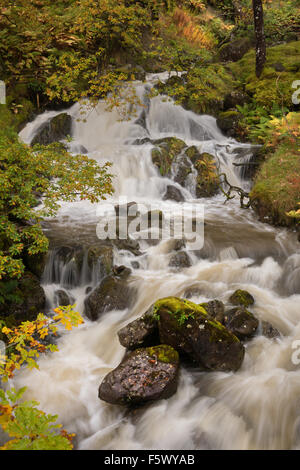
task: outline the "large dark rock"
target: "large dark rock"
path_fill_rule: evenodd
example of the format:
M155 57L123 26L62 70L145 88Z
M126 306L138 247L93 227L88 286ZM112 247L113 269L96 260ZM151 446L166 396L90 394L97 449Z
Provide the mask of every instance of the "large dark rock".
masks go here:
M180 251L179 251L171 256L171 258L169 264L170 267L180 268L184 268L189 267L192 265L190 258L186 251L182 251L184 250Z
M239 105L239 106L243 106L244 104L248 103L252 100L251 99L248 94L245 93L239 90L233 90L225 96L224 101L224 111L234 108Z
M124 405L140 405L160 399L166 399L170 397L175 393L177 389L179 366L179 358L178 354L172 347L164 345L136 350L131 353L122 361L120 365L105 377L99 388L99 398L111 404Z
M138 241L129 237L125 239L121 239L117 238L117 239L112 241L115 246L120 250L124 250L130 252L136 256L140 256L142 253L140 250L140 246Z
M163 200L173 200L177 202L183 202L185 199L180 190L176 187L172 185L168 185L166 189L166 191L163 197Z
M234 371L238 370L242 363L244 356L244 348L239 339L230 332L220 323L213 320L204 308L187 300L174 297L168 297L157 301L154 306L154 316L159 319L159 329L160 339L162 343L170 345L180 352L191 358L197 365L206 370L225 371L233 370Z
M245 53L249 51L252 46L252 41L245 37L246 38L240 38L232 40L230 43L227 43L222 46L219 51L219 57L221 61L226 61L235 62L240 60L245 54Z
M113 246L109 244L106 245L92 246L88 249L88 263L89 267L95 269L95 267L99 267L99 277L103 277L111 273L113 266L113 257L114 259L113 250Z
M259 322L255 316L244 307L242 306L230 310L225 313L224 320L224 324L229 331L230 331L241 340L246 339L251 337L255 334L257 329L259 325Z
M279 331L270 323L266 321L262 321L261 329L262 331L262 335L270 339L274 339L279 337L281 336Z
M46 123L41 126L36 135L32 140L31 145L38 144L44 145L48 145L52 143L61 141L71 134L72 120L71 116L66 113L61 113L56 116Z
M158 344L158 323L157 321L149 310L149 313L147 312L141 317L135 320L124 327L118 331L118 335L119 339L121 345L130 350L153 345Z
M217 123L218 127L222 130L223 133L229 137L237 137L239 136L240 128L240 122L242 118L242 114L235 110L229 110L224 112L220 113L217 119Z
M129 307L133 301L134 291L135 290L128 285L128 271L123 271L115 275L113 274L105 277L101 282L90 294L85 301L85 315L91 320L95 321L105 312L112 310L123 310Z
M55 292L56 302L58 306L64 306L73 305L75 301L76 300L65 291L61 289Z
M212 318L217 321L223 324L224 324L225 308L225 306L223 302L219 300L215 299L201 304L200 305L205 308L205 309Z

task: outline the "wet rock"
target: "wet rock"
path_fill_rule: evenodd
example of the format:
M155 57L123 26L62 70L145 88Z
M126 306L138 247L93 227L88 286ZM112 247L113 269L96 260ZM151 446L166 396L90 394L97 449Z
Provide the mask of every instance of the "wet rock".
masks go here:
M135 320L127 325L118 332L119 340L121 345L130 350L133 350L141 347L152 346L159 343L158 338L158 323L151 313L145 313L142 317Z
M54 142L58 142L64 139L71 134L72 120L71 116L66 113L61 113L56 116L46 123L41 126L33 140L32 139L31 145L38 144L44 145L48 145Z
M185 151L185 153L193 164L194 164L200 159L201 155L199 151L196 146L190 146L192 147L188 147Z
M119 239L113 240L113 244L120 250L124 250L130 252L136 256L139 256L143 253L140 251L140 247L139 242L131 238L128 238L123 240Z
M172 249L175 251L179 251L186 247L186 243L185 239L172 239Z
M196 287L191 287L187 289L184 293L184 298L188 299L194 297L198 297L202 295L203 294L203 290L198 287L194 286Z
M255 316L244 307L238 307L225 312L224 320L224 324L229 331L230 331L241 340L246 339L251 337L255 334L259 324L259 322Z
M218 193L219 189L220 180L217 171L214 156L207 153L200 154L198 159L195 163L195 167L197 171L197 175L196 194L197 198L208 197L212 197Z
M139 269L140 267L140 266L139 262L135 261L134 261L130 263L132 264L131 265L133 269Z
M74 305L74 298L69 296L67 292L63 290L57 290L55 293L57 301L57 305L62 306Z
M133 143L133 145L142 145L146 144L151 143L151 139L148 137L144 138L136 139Z
M91 320L95 321L105 312L112 310L123 310L127 308L132 304L135 290L128 285L128 272L121 275L110 275L104 278L101 282L90 294L85 301L85 315Z
M160 339L162 343L168 344L187 356L200 367L206 370L226 371L230 370L237 371L241 365L244 357L244 348L239 339L230 332L222 325L212 319L204 308L187 300L174 297L169 297L157 301L154 306L154 314L158 319Z
M113 266L113 257L114 259L113 250L113 245L103 245L101 246L91 246L88 250L88 264L90 268L97 265L98 262L101 278L111 273Z
M160 399L167 399L176 393L178 380L179 364L179 358L178 354L171 346L161 345L152 348L138 349L129 354L121 363L118 367L108 374L104 379L99 388L99 398L111 404L124 405L140 405Z
M250 49L252 47L252 43L250 39L246 38L240 38L232 40L230 43L227 43L222 46L219 51L219 56L220 60L225 61L235 62L240 60Z
M189 255L185 252L187 251L180 251L171 256L171 258L169 264L170 267L180 268L184 268L189 267L192 265Z
M205 303L200 304L208 313L213 319L223 324L224 324L225 308L225 304L221 301L216 299Z
M261 327L262 331L262 335L270 339L272 339L277 338L281 336L280 332L270 323L266 321L262 321Z
M237 290L230 296L229 301L230 301L232 305L241 305L247 308L251 305L253 305L255 301L252 295L248 292L244 290L238 289L240 290Z
M238 111L234 110L227 110L229 111L221 112L219 115L217 119L217 124L223 133L229 137L236 137L239 135L240 127L240 122L243 116Z
M174 137L169 137L160 139L153 141L154 149L152 149L152 160L153 164L157 167L160 172L162 176L171 176L171 167L174 160L176 156L180 155L182 151L186 146L185 142L181 140Z
M122 266L114 266L112 270L113 274L114 275L124 279L127 279L131 273L132 272L131 269L125 266L121 265Z
M174 186L170 185L168 185L166 189L166 191L163 197L163 200L173 200L177 202L183 202L185 199L182 194L180 190Z

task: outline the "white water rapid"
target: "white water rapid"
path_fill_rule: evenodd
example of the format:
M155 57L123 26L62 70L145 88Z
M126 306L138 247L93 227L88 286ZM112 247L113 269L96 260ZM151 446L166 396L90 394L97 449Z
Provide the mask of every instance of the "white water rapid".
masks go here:
M195 199L192 185L181 190L188 204L205 204L205 243L201 252L188 251L192 266L179 270L169 267L171 242L164 240L157 245L141 241L142 255L135 257L127 251L115 251L115 265L126 265L132 268L131 283L139 291L134 307L129 310L106 312L95 323L85 318L84 325L62 335L58 341L59 351L41 358L38 370L20 372L14 380L15 386L27 386L26 398L37 400L44 411L59 415L59 420L69 432L75 432L77 449L170 449L174 450L219 449L300 449L300 366L292 363L293 341L300 340L300 250L295 234L260 223L250 210L242 210L235 199L224 205L224 196L218 195L209 199ZM253 311L258 319L267 321L280 331L282 337L272 340L258 334L246 344L245 361L237 373L206 373L182 367L177 393L170 399L156 402L134 412L98 400L98 387L105 375L120 363L125 351L118 341L117 332L124 325L143 314L156 299L172 295L181 296L192 287L194 294L191 300L197 303L216 298L226 302L234 290L241 288L248 290L256 300ZM251 157L251 147L223 136L212 117L196 115L158 96L148 100L145 94L156 78L149 75L147 84L137 83L136 90L146 106L140 109L141 115L120 123L117 111L107 112L103 102L88 114L85 122L76 120L80 115L80 106L76 104L66 111L73 117L71 153L85 151L100 164L111 160L115 194L107 201L118 203L120 195L131 201L151 203L163 211L171 208L176 213L182 203L164 201L163 196L168 185L180 186L167 178L162 177L151 161L151 144L149 140L138 146L137 139L156 139L168 136L175 136L214 156L232 184L248 187L249 182L242 181L240 170L232 164ZM88 245L96 240L97 211L106 203L64 202L56 219L47 221L45 228L52 250L43 278L43 283L49 306L57 304L55 293L59 288L67 292L82 313L87 286L95 287L101 278L98 272L90 272L84 260L80 273L72 263L64 264L55 257L57 247L65 245ZM26 126L19 136L29 144L40 126L60 112L45 112ZM133 259L139 262L139 268L131 266Z

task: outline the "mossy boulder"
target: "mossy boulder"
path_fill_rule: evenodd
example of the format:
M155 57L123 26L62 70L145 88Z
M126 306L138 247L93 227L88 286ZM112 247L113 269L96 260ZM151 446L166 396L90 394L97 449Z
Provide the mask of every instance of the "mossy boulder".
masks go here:
M220 113L217 119L217 123L218 127L222 130L223 133L229 137L238 137L241 132L241 124L240 124L242 117L243 117L241 113L234 109L230 110L228 110Z
M166 191L163 197L163 200L172 200L178 202L183 202L185 199L181 192L177 187L172 185L168 185L166 189Z
M154 305L154 315L158 320L160 339L162 343L168 344L191 359L197 365L205 370L226 371L232 370L235 371L239 369L243 361L244 355L244 348L239 339L230 332L220 323L212 319L205 308L187 300L174 297L169 297L158 300Z
M95 289L88 296L85 301L85 314L90 320L95 321L104 313L111 310L123 310L127 308L132 304L134 297L134 289L129 286L128 283L129 272L120 271L117 275L113 274L105 277Z
M225 96L224 103L224 111L228 111L228 110L236 108L238 106L242 106L250 102L251 100L250 96L246 93L240 90L233 90Z
M220 49L218 55L221 61L235 62L240 60L250 49L252 47L252 43L249 38L245 37L246 38L240 38L234 39L230 42L223 45Z
M229 300L232 305L240 305L246 307L246 308L254 304L255 301L253 296L247 291L239 289L240 290L236 290L230 297Z
M215 159L211 154L207 153L201 153L195 163L195 167L197 171L197 175L196 194L197 198L208 197L212 197L219 192L220 179L217 171Z
M175 157L179 155L186 146L185 142L177 138L173 137L166 137L168 138L159 139L152 142L155 147L152 150L152 160L153 164L157 167L160 172L161 176L170 176L171 168L172 164L174 161Z
M256 332L259 325L259 322L255 316L244 307L242 306L230 310L225 313L224 320L224 324L229 331L230 331L241 340L249 338L253 336Z
M132 406L141 405L161 399L165 399L169 398L176 393L178 381L179 365L179 355L173 348L167 345L160 345L154 347L137 349L126 356L119 366L108 374L104 379L100 386L98 395L100 399L112 404Z
M200 306L204 307L205 309L212 318L217 321L223 324L224 320L225 310L225 306L223 302L219 300L215 299L216 300L212 300L205 303L200 304Z
M271 110L275 103L280 103L281 106L291 107L292 84L295 80L295 73L300 72L300 41L296 41L268 48L267 59L265 67L261 76L257 78L255 72L255 50L251 49L240 61L228 65L238 83L241 90L245 90L255 102L259 106L263 106L266 110Z
M150 311L151 309L141 317L131 322L120 330L119 329L118 334L119 340L121 345L130 350L133 350L141 347L152 346L159 343L158 338L158 323Z
M60 113L49 121L41 126L31 143L33 145L35 144L48 145L54 142L58 142L64 139L71 134L72 123L72 119L70 115L66 113Z

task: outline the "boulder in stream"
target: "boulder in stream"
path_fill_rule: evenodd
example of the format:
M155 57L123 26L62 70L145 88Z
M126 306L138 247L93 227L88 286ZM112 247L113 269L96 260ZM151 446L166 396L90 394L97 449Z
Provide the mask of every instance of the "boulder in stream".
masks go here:
M230 296L229 301L230 301L232 305L240 305L246 307L246 308L254 304L255 301L253 297L249 292L244 290L238 289Z
M167 345L161 345L153 347L137 349L124 358L120 365L106 376L100 386L98 395L100 399L112 404L123 405L140 405L157 400L170 398L177 390L179 366L179 355L173 348Z
M130 274L130 269L126 268L121 271L119 266L119 271L114 271L117 273L106 276L94 290L90 294L85 301L85 315L91 320L95 321L104 313L111 310L123 310L129 307L133 300L135 290L128 285L128 278Z
M186 251L182 250L173 254L170 259L169 266L169 267L173 267L178 269L185 268L192 266L191 260L189 256Z
M52 143L61 141L71 134L72 120L71 116L66 113L61 113L49 120L45 123L39 128L37 133L33 139L30 145L39 144L44 145L48 145Z
M168 185L166 189L166 191L163 197L163 200L173 200L177 202L183 202L185 199L181 192L177 187L172 185Z
M244 347L237 337L230 332L220 323L212 319L203 307L187 300L174 297L169 297L158 300L154 305L154 316L158 319L160 339L163 344L168 344L187 356L196 364L200 367L206 370L223 371L235 371L239 369L243 361L244 355Z
M158 338L158 323L152 313L151 307L143 316L131 322L120 330L119 329L118 334L119 340L121 345L130 350L133 350L141 347L152 346L159 343Z
M229 331L230 331L241 340L251 337L255 334L257 329L259 325L259 322L256 317L243 306L241 306L232 309L226 312L224 318L224 324Z
M281 335L279 331L270 323L266 321L262 321L261 327L262 335L270 339L272 339L279 338Z

